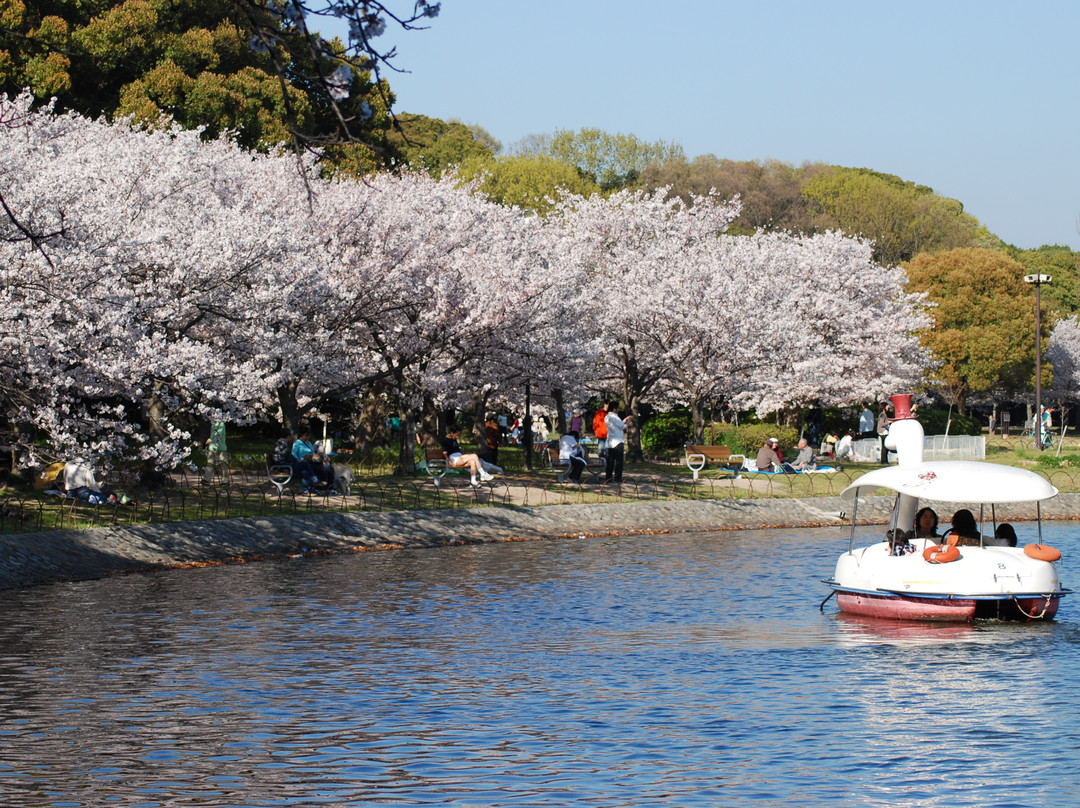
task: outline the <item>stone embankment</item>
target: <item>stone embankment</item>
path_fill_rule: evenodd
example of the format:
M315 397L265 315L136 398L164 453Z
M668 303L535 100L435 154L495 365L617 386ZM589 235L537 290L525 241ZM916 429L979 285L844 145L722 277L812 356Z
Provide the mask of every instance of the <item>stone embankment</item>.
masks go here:
M843 506L838 497L806 499L769 499L708 501L656 501L640 503L365 513L348 513L159 524L0 536L0 589L59 581L93 579L113 574L311 554L341 553L383 549L432 548L454 544L667 532L840 525ZM1080 519L1080 494L1062 494L1042 507L1044 519ZM859 522L878 525L888 520L891 497L860 499ZM1018 521L1035 518L1035 507L1010 506L998 519ZM955 506L939 507L943 521Z

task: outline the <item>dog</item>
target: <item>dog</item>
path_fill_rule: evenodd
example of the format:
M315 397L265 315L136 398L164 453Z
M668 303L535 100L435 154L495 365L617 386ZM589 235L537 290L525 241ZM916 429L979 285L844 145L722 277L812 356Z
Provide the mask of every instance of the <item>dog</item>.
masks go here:
M330 485L330 489L335 489L344 496L349 496L351 491L351 487L353 480L353 471L348 465L342 464L332 464L332 477Z

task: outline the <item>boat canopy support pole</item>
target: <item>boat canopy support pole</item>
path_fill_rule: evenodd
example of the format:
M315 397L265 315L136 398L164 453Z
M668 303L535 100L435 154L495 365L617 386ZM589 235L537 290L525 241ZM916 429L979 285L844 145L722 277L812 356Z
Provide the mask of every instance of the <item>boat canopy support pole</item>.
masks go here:
M856 490L855 497L852 509L852 517L849 538L849 554L853 552L855 533L855 528L857 521L858 499L859 501L858 490Z
M836 594L836 589L830 591L829 595L822 601L819 607L819 611L824 611L824 608L827 602Z

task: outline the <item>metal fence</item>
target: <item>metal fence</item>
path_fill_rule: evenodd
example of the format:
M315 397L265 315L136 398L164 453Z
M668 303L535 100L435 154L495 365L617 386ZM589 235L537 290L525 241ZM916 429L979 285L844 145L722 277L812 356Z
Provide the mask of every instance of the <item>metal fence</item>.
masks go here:
M227 472L209 485L202 484L201 475L186 469L175 472L166 488L134 492L131 503L92 505L76 500L31 493L0 496L0 533L30 533L44 530L211 519L361 511L391 511L492 506L523 507L562 504L694 499L727 499L835 496L869 469L850 467L836 472L790 475L741 474L737 480L721 472L705 471L696 482L683 465L673 466L671 473L640 473L630 464L623 482L602 484L559 482L552 473L515 470L509 457L507 474L473 489L465 477L446 476L437 488L428 476L393 477L389 461L368 458L351 464L355 477L348 497L340 494L310 496L301 493L295 485L279 494L267 477L263 459L234 457ZM1080 491L1080 465L1051 469L1034 469L1062 491Z

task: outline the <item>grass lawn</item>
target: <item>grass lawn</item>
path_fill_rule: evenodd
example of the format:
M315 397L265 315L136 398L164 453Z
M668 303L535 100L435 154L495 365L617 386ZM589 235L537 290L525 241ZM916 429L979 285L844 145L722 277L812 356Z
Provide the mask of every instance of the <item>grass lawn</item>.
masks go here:
M280 499L265 477L266 440L240 433L229 438L231 461L229 477L208 486L201 485L201 471L185 466L174 473L171 487L150 491L111 482L116 490L128 493L135 503L122 506L90 506L35 491L31 480L12 474L0 489L0 532L83 527L98 525L321 513L331 510L376 511L468 507L561 504L669 499L724 499L837 496L857 477L880 466L876 464L843 464L843 470L834 474L767 475L744 472L736 482L726 470L705 468L696 483L680 452L667 458L626 463L623 487L558 484L543 453L534 453L532 470L525 470L524 451L519 447L500 447L499 462L507 472L479 496L468 487L465 476L452 475L437 489L426 474L396 475L397 459L396 447L379 450L361 459L344 452L335 459L351 466L355 478L351 497L307 497L293 489ZM1080 492L1080 439L1067 438L1062 445L1039 452L1015 438L987 440L986 461L1031 469L1046 476L1061 492ZM190 462L200 467L204 456L197 449ZM476 448L465 444L466 452Z

